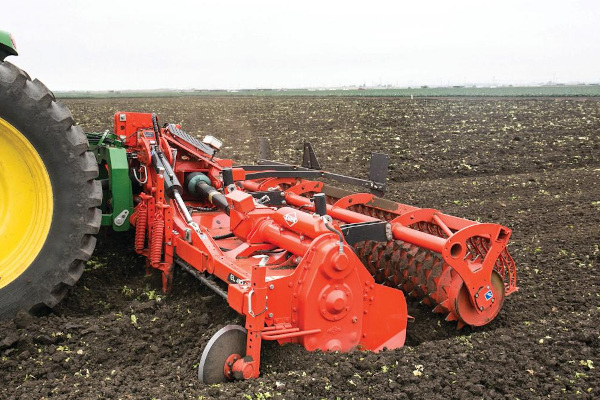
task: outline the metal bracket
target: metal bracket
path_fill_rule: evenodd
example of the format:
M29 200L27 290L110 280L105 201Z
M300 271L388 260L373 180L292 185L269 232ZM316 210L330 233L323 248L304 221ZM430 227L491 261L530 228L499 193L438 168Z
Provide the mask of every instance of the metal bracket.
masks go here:
M386 189L386 182L388 173L389 159L388 154L378 153L372 153L370 164L369 180L374 183L375 183L370 190L371 193L379 197L383 197Z
M285 205L286 203L284 192L278 191L265 191L249 192L255 199L262 200L265 196L269 198L264 200L261 204L269 206L278 206Z
M384 221L375 221L369 222L347 224L340 227L347 243L352 246L358 242L368 240L383 242L389 241L393 239L392 229L390 224Z
M114 220L114 224L119 227L123 225L125 222L129 214L129 210L125 209L121 213L120 212Z
M126 151L124 148L110 146L106 143L95 149L97 163L100 165L106 165L107 168L99 168L99 175L97 179L102 182L103 195L103 199L101 207L102 211L102 226L110 226L116 231L126 231L130 228L130 224L127 218L133 211L133 205L132 182L129 175L129 164Z
M321 170L322 168L317 158L312 146L310 142L304 142L304 149L303 156L302 167L310 169Z
M261 137L260 139L260 143L259 158L262 159L269 159L270 157L270 152L269 143L267 138Z

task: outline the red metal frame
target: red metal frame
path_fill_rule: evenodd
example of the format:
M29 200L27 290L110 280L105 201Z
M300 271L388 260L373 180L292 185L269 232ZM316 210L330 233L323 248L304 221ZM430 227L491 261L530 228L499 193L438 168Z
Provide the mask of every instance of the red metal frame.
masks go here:
M210 274L228 284L227 299L229 306L245 317L248 334L245 355L233 355L223 368L227 376L246 378L259 376L261 340L299 343L309 350L332 350L345 351L360 348L376 351L402 347L406 335L407 309L403 291L376 283L351 247L345 241L340 248L338 235L330 230L321 216L315 215L309 195L324 191L324 183L290 178L270 178L253 181L244 180L246 172L240 168L233 168L233 174L243 189L224 190L230 209L230 214L215 210L191 213L197 228L191 227L174 201L165 196L163 172L155 170L151 164L152 147L155 141L150 114L120 113L115 114L115 132L125 138L128 152L137 156L131 159L131 168L146 167L148 179L143 185L131 221L136 227L136 251L148 257L150 267L161 270L165 292L171 289L174 260L180 260L200 272ZM382 220L355 210L368 209L371 215L384 215L391 226L394 239L416 245L439 254L454 272L443 277L445 302L439 306L450 312L448 318L475 325L482 325L490 321L500 309L504 296L516 290L516 274L513 261L505 250L511 231L499 225L478 223L447 215L432 209L422 209L397 203L385 209L377 206L375 197L371 194L359 193L331 199L326 211L332 219L331 227L338 232L342 224ZM233 165L232 161L206 155L185 141L162 131L160 146L169 162L173 163L171 148L177 148L175 174L182 183L187 173L201 172L208 176L214 188L223 189L220 172ZM276 208L257 204L249 192L271 190L283 191L287 205ZM187 206L206 207L211 205L183 192ZM500 287L492 282L492 270L500 275L503 283ZM229 233L235 236L216 241L213 237Z

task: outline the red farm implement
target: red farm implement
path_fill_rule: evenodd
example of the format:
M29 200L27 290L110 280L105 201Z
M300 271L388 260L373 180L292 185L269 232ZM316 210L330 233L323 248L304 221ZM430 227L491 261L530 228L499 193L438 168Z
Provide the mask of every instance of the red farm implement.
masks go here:
M75 124L68 109L41 83L3 59L18 54L11 36L0 30L0 241L0 318L11 318L20 308L33 312L55 306L82 274L85 262L92 254L99 225L111 226L116 232L135 228L134 250L146 257L148 267L161 271L164 291L171 290L174 266L180 266L220 296L245 319L245 326L229 325L218 331L207 344L200 361L199 378L207 383L258 377L262 340L297 343L308 350L347 351L357 348L376 351L404 346L408 316L405 295L414 297L460 326L482 326L493 320L501 309L506 296L517 290L515 265L506 248L511 230L498 224L479 223L447 215L435 209L422 209L382 199L386 186L388 156L374 153L368 180L323 171L309 142L305 144L301 167L263 159L256 165L238 165L217 155L222 143L209 135L201 141L172 123L160 127L154 114L116 112L113 132L86 135ZM358 186L369 193L352 193L323 182Z
M245 317L245 327L230 325L218 331L207 346L200 362L199 377L205 382L257 377L262 340L299 343L308 350L347 351L358 348L375 351L400 347L404 345L408 315L404 294L417 298L459 325L482 326L493 320L501 309L505 296L516 290L515 264L505 248L512 231L500 225L479 223L443 214L435 209L422 209L382 199L387 171L387 155L373 154L370 179L360 179L322 171L310 143L305 144L302 167L261 159L258 165L235 165L232 161L215 157L222 143L210 136L201 141L172 124L159 127L155 114L117 112L114 133L87 135L101 167L101 180L105 189L104 223L122 229L135 225L135 250L147 257L148 265L162 271L164 291L170 291L174 265L182 267L226 300L230 307ZM371 193L353 193L330 186L316 179L324 179L367 188ZM134 179L126 178L129 170Z

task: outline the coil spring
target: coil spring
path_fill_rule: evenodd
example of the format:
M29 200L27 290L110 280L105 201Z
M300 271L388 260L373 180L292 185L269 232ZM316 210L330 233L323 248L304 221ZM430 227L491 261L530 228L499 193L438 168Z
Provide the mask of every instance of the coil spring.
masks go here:
M144 248L146 232L147 222L147 216L148 212L147 207L145 202L142 202L139 207L137 213L136 227L135 238L135 249L139 251Z
M157 213L155 217L155 223L154 221L153 231L151 239L150 250L150 260L152 264L158 264L161 260L163 240L164 233L165 223L161 214Z

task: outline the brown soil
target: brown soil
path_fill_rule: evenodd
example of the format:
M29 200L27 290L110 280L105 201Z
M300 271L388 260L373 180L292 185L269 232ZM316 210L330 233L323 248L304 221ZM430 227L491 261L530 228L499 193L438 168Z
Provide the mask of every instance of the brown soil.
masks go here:
M161 296L158 276L145 277L144 261L133 252L131 235L101 231L97 252L79 283L54 314L36 318L24 315L0 324L0 398L148 398L393 398L600 398L600 168L600 100L533 99L425 100L359 98L183 98L171 99L69 100L68 104L86 131L109 129L114 110L156 111L164 121L181 123L191 133L211 133L225 141L224 155L248 163L257 156L257 137L269 136L277 160L298 160L302 139L310 139L328 170L364 176L370 151L384 151L391 155L390 198L421 207L434 207L465 218L501 223L513 229L511 251L518 265L520 291L508 298L498 318L484 328L456 331L455 326L418 304L411 304L409 312L417 318L408 328L407 347L379 353L309 353L297 346L264 345L260 379L205 387L197 381L195 367L203 347L217 329L239 318L221 300L183 272L177 273L174 294Z

